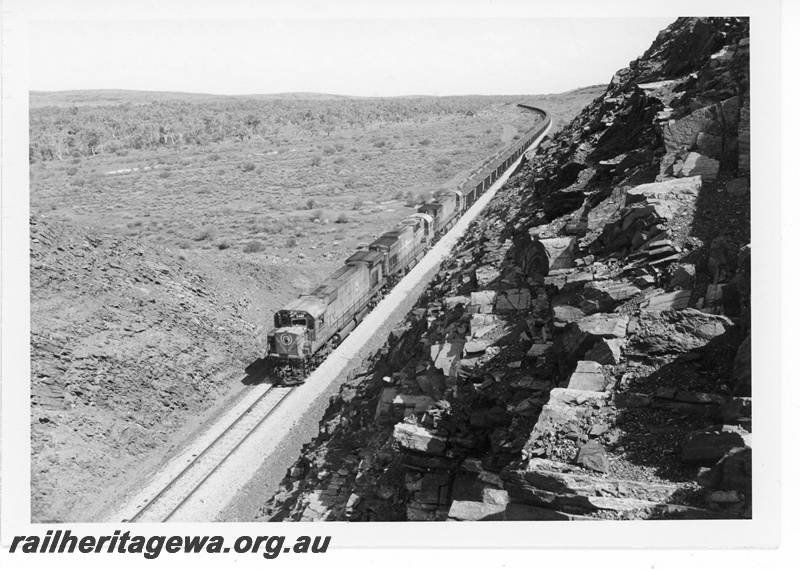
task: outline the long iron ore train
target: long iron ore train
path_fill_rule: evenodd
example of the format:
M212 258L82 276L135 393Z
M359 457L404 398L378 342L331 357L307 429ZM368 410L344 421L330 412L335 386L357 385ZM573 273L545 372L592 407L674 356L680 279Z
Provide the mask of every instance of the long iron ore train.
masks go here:
M383 234L366 248L358 250L345 261L344 265L310 293L301 295L287 304L274 315L274 329L268 333L267 363L270 368L281 367L293 371L279 378L283 384L302 384L308 366L318 363L356 327L381 297L386 286L394 283L417 264L436 240L450 229L463 212L471 206L528 148L549 127L551 119L547 112L534 107L518 105L543 115L543 119L519 141L489 160L455 189L441 192L435 201L420 206L416 212L392 230Z

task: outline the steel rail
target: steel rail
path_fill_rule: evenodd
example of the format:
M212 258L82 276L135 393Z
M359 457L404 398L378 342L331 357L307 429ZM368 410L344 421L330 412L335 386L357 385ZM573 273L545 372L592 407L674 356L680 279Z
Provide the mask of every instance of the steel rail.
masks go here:
M234 430L247 415L269 395L275 387L270 387L255 401L243 411L239 415L232 423L199 453L151 499L131 517L126 521L133 523L145 513L175 486L177 482L196 466L198 462L210 452L224 438ZM294 388L289 388L287 392L257 425L256 428L262 424L265 418L271 414ZM191 491L190 495L194 493L208 478L209 474ZM233 449L237 449L253 430L251 429ZM230 451L222 460L220 464L226 460L234 451ZM219 464L212 470L212 474L218 468ZM175 514L176 508L169 515ZM180 504L184 504L188 496Z

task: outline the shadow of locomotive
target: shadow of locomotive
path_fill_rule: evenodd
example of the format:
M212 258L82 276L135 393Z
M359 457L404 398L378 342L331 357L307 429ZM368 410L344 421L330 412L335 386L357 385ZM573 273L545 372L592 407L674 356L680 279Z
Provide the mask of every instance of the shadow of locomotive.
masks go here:
M266 381L272 383L276 383L275 379L270 377L268 362L267 358L257 358L245 368L245 376L241 381L242 384L250 386L251 385L257 385Z

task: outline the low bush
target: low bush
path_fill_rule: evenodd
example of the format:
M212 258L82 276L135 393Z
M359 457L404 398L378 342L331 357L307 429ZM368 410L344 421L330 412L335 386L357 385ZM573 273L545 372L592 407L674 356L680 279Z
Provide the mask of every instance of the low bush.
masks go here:
M68 176L74 176L78 171L78 169L74 167L68 168L66 172Z
M232 244L231 244L230 240L226 239L223 239L217 243L216 246L217 246L219 250L224 250L230 248Z
M319 209L313 212L311 218L312 221L318 220L322 219L324 214L323 210Z
M292 248L296 246L297 244L297 239L293 237L291 238L289 238L286 242L286 247L288 248Z
M346 214L341 212L335 221L335 223L344 224L349 222L349 220Z
M262 241L258 240L253 240L246 243L243 249L245 253L256 253L264 251L266 247Z
M212 240L216 234L216 230L212 227L206 226L200 228L193 238L194 241Z
M247 161L242 164L242 170L245 172L249 172L255 170L256 166L252 161Z

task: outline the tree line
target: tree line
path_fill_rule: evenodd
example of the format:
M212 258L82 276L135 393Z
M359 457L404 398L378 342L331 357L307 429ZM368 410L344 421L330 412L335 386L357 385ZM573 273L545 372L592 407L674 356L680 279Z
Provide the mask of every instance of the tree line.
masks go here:
M31 162L56 160L112 153L123 153L129 149L149 149L190 145L204 145L229 141L261 140L265 142L277 142L283 136L292 135L326 136L343 129L364 129L374 124L413 121L423 122L436 116L458 114L469 116L486 110L499 103L512 104L517 98L468 96L376 99L343 99L321 100L225 98L199 102L175 101L158 101L137 105L129 103L116 105L59 107L51 106L31 109L29 158Z

